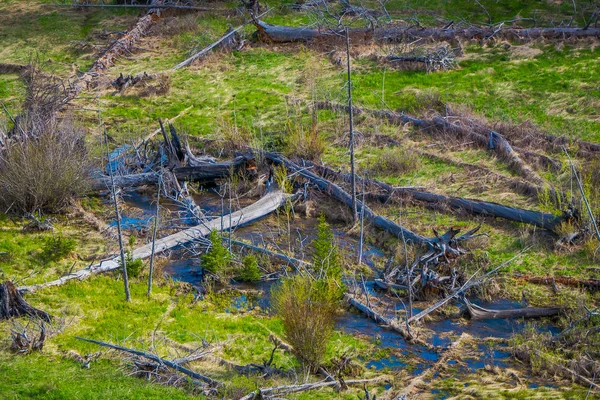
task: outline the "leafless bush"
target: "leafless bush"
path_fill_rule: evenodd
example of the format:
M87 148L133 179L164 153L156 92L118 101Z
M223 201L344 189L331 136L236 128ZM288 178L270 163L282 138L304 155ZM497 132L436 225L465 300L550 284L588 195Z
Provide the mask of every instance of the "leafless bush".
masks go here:
M30 134L26 131L26 137L10 141L7 146L0 154L0 205L5 210L20 213L33 213L37 211L58 212L62 210L73 196L85 192L89 183L89 166L88 156L82 132L75 128L70 121L64 121L60 124L55 122L50 126L45 126L43 131ZM42 126L47 122L32 122L33 125Z

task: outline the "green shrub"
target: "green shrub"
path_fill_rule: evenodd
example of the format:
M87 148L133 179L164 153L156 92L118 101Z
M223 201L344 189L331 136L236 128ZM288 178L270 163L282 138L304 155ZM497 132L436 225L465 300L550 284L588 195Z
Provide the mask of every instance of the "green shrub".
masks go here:
M339 305L340 299L339 289L336 282L332 279L321 279L317 280L305 275L298 275L286 279L272 290L272 302L274 310L282 321L286 340L292 345L300 361L310 370L316 370L322 360L327 344L333 333L334 321Z
M222 274L228 272L231 262L231 255L228 249L223 245L220 233L216 231L211 231L209 238L211 245L209 250L201 256L202 267L206 270L214 274Z
M144 267L144 263L142 259L134 259L131 251L126 252L126 266L128 277L135 278L139 277Z
M44 242L43 248L41 256L44 261L53 262L59 261L68 256L75 250L76 244L75 240L58 235L50 237Z
M254 282L260 280L261 276L261 272L259 268L257 258L253 255L247 255L243 261L243 265L242 269L237 277L238 280L245 282Z
M335 241L334 235L332 229L326 221L324 216L322 214L319 218L318 232L316 239L312 241L313 253L312 261L314 269L317 276L331 278L338 280L338 283L341 279L342 271L339 254Z

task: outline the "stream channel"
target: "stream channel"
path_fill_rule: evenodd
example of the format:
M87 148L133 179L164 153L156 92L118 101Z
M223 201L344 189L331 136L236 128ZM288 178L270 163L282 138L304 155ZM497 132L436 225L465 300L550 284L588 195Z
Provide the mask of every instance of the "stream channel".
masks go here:
M361 360L367 368L378 370L408 370L410 374L418 375L439 360L440 353L424 346L407 343L398 333L385 329L375 322L356 312L347 309L336 321L336 329L374 342L379 348L389 350L384 358ZM507 339L530 324L539 331L557 334L561 330L546 319L532 322L521 320L496 319L473 321L462 319L445 319L440 321L426 322L423 327L433 331L427 342L441 349L448 346L464 332L476 339L493 338ZM271 215L249 226L239 227L232 233L235 239L248 241L257 246L264 246L266 242L295 250L295 258L309 258L303 249L308 249L317 232L318 219L314 218L295 217L290 224L294 243L290 244L288 239L282 244L281 218ZM475 373L482 368L493 366L518 370L521 378L525 378L531 388L542 386L553 387L551 383L540 380L513 359L506 345L480 340L457 360L448 360L455 377ZM125 204L122 217L123 229L143 230L151 227L155 209L152 196L126 191L122 196ZM254 284L232 282L233 289L243 289L246 293L233 297L228 312L243 312L250 309L270 314L270 289L277 281L262 281ZM164 270L172 279L189 283L195 286L202 286L202 269L198 258L190 258L186 249L175 249L170 255ZM215 193L203 192L194 198L207 216L219 216L221 212L221 200ZM357 255L357 240L344 232L343 225L332 223L332 227L338 247L344 253ZM387 252L370 244L365 244L363 262L371 268L382 267L390 256ZM475 299L477 304L487 308L503 309L520 308L519 302L504 299L488 302ZM370 295L396 303L395 312L404 314L402 302L396 302L388 295L375 289L371 281L366 283ZM250 204L252 200L240 201L235 210ZM181 218L172 225L185 227L186 219ZM161 202L161 206L176 210L174 205ZM445 394L432 390L436 398L443 398ZM225 213L228 213L228 201L225 201ZM393 317L394 311L385 316ZM422 310L414 308L415 313Z

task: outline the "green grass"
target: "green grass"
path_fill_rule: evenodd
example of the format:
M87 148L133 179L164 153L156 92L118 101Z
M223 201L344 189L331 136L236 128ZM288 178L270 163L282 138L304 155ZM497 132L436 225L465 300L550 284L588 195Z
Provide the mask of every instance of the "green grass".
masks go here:
M53 314L60 331L49 339L43 353L20 356L7 351L10 323L0 321L0 331L5 342L0 349L0 392L3 398L188 398L188 391L160 386L126 375L130 370L117 354L105 355L85 370L68 356L71 350L84 354L98 352L100 347L74 339L80 336L138 347L147 347L155 330L180 343L198 344L202 338L223 344L217 354L239 364L264 362L271 352L270 331L283 337L283 328L278 318L260 311L231 311L231 293L213 294L195 302L188 286L164 282L155 287L151 301L145 298L144 272L131 282L133 301L126 304L119 274L115 272L27 295L28 302ZM251 129L269 149L283 150L290 121L310 125L311 119L304 107L290 102L289 97L345 100L345 69L331 63L325 50L308 46L255 44L238 51L214 54L200 63L169 74L170 90L166 95L141 97L135 90L115 96L110 88L88 93L75 100L72 113L90 131L90 143L97 143L97 114L81 108L100 109L109 133L123 143L157 128L157 118L171 118L190 106L194 106L175 123L179 130L191 135L218 138L229 123ZM428 112L428 97L437 98L453 107L461 105L493 121L514 122L532 121L546 132L600 142L600 64L600 48L576 42L557 46L538 43L527 46L503 43L485 45L465 44L465 53L457 70L434 74L386 69L367 58L353 57L354 104L381 109L382 81L387 106L418 116ZM20 2L0 0L0 11L6 16L0 27L0 62L27 63L33 56L44 62L43 69L65 78L90 67L97 52L93 49L77 50L70 42L79 41L101 44L96 34L124 30L136 21L139 11L58 9L48 6L49 1ZM376 211L424 235L456 226L466 230L479 224L491 237L458 262L466 271L496 266L532 243L532 249L504 269L503 273L589 277L588 268L596 266L583 250L556 251L549 235L519 224L436 212L418 206L373 206ZM79 258L99 257L116 246L74 217L59 217L56 234L76 241L76 253L54 262L42 259L43 245L52 233L23 233L24 221L0 215L0 254L0 277L35 283L57 278L74 265L76 270L90 263ZM165 72L196 50L218 39L229 26L238 26L243 18L202 13L195 17L196 28L169 36L148 36L138 43L140 49L118 61L108 72L109 79L121 73ZM374 173L371 177L396 185L420 185L444 194L476 198L536 209L544 206L495 184L486 188L475 175L455 166L421 156L419 169L403 174ZM383 134L404 142L407 148L433 151L460 161L482 165L506 176L516 175L487 151L439 146L430 149L433 140L406 127L393 126L363 115L356 118L358 132ZM465 377L433 380L432 385L451 394L487 397L584 397L585 388L567 386L556 389L517 389L493 386L493 392L479 385L482 377L476 373ZM394 16L408 20L415 10L422 23L434 23L431 11L456 20L486 21L487 16L474 0L391 1L387 5ZM540 22L571 18L570 2L507 0L480 0L495 22L516 16L531 17L535 9ZM348 158L346 143L347 117L322 110L319 114L319 133L328 145L321 160L332 167L346 169ZM518 299L525 290L532 305L574 304L573 299L597 305L598 297L565 288L556 296L546 287L505 279L500 281L505 296ZM381 357L376 338L360 338L337 331L327 348L326 361L349 350L358 361ZM239 377L219 366L200 363L192 366L228 383L224 398L263 386L281 384L281 380ZM0 75L0 99L15 116L25 95L22 79L14 75ZM307 14L278 6L292 4L292 0L269 3L275 9L265 19L271 23L299 26L312 22ZM376 164L384 146L367 142L356 149L360 173ZM325 390L297 395L298 399L356 398L356 391L341 394ZM295 358L278 350L274 360L278 366L299 367ZM367 242L382 242L389 251L399 244L397 240L378 234L368 235ZM83 199L84 207L100 215L105 209L98 198ZM564 176L543 171L543 178L558 183ZM588 4L582 4L574 22L581 24ZM248 39L255 29L251 24L242 30ZM164 355L168 349L161 344L157 350ZM366 1L365 6L376 7L376 1ZM233 0L222 6L234 7Z
M157 385L139 378L126 376L120 369L118 363L110 360L102 359L92 364L90 369L83 369L79 363L59 355L53 356L38 354L15 356L0 352L0 372L3 378L0 384L0 392L4 399L71 399L75 400L102 399L137 399L141 398L152 399L186 399L198 397L187 394L184 390Z

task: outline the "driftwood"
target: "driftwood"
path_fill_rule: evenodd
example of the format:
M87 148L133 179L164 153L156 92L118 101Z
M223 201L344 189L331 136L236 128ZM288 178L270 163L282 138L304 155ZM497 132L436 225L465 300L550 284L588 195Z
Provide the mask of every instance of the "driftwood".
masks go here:
M484 40L494 37L501 37L519 40L548 39L580 38L591 37L595 38L600 37L600 28L590 28L586 29L578 28L484 28L451 29L431 28L413 28L390 27L376 30L364 28L350 29L349 34L354 40L371 41L397 41L407 38L420 38L438 41L450 41L455 39ZM282 26L273 25L260 21L254 21L257 28L257 36L263 40L280 43L289 42L304 42L321 39L341 41L344 37L344 29L313 28Z
M370 196L382 201L386 202L395 194L404 198L407 198L428 204L428 206L441 211L448 209L455 211L463 210L474 215L478 215L501 218L513 221L530 224L544 229L553 230L562 223L563 217L541 212L506 206L497 203L442 195L410 188L396 188L378 180L358 178L358 182L373 186L380 190L384 191L385 195L379 195ZM345 182L349 182L350 176L349 174L337 172L327 167L309 162L304 163L313 167L321 175L325 177L335 177Z
M218 163L205 163L199 166L187 167L175 167L172 172L178 180L197 182L205 184L215 182L216 180L229 177L231 173L244 172L254 173L255 169L253 160L246 156L239 156L232 160ZM160 174L152 172L119 176L114 176L115 187L124 188L158 184L160 178ZM94 179L92 186L92 190L105 190L110 184L110 178L106 177Z
M194 379L205 383L213 387L221 386L222 383L209 377L203 375L182 366L177 363L161 358L153 354L116 345L100 341L85 338L76 337L76 339L96 344L105 347L136 355L166 366L184 374Z
M204 222L196 226L158 240L154 244L155 252L160 253L164 251L208 235L213 230L226 230L254 222L275 211L293 197L280 191L272 191L251 205L230 215ZM97 264L64 276L56 280L36 285L19 287L18 290L22 292L32 292L43 288L61 285L73 279L82 280L95 274L114 270L120 267L119 257L112 257ZM150 257L152 253L153 244L149 243L132 251L132 259L144 259Z
M51 322L51 316L47 313L41 310L34 308L25 301L19 292L11 281L6 281L2 284L0 284L0 320L6 320L15 317L26 316L39 318L47 322Z
M527 307L519 309L495 310L487 309L470 302L467 298L463 298L464 301L471 319L475 320L494 319L525 318L537 318L541 317L554 316L560 313L561 309L559 308L547 308Z

